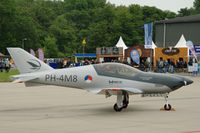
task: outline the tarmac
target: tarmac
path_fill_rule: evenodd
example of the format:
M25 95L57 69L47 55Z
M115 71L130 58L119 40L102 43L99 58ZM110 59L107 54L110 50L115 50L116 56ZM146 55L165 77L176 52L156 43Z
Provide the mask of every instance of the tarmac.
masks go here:
M175 111L160 111L160 108L164 106L165 102L164 98L160 97L147 98L143 98L139 95L130 96L130 103L128 108L123 110L120 112L116 112L113 110L113 106L116 101L116 95L106 99L104 95L95 95L83 90L81 90L70 88L54 86L25 87L24 84L0 83L0 133L113 133L129 133L133 132L138 133L189 133L200 132L200 90L199 77L188 77L194 80L193 85L185 86L169 94L169 102L175 109Z

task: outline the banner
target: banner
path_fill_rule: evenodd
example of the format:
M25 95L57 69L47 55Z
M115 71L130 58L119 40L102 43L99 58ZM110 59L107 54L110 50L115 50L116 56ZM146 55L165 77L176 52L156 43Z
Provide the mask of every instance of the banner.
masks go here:
M200 45L193 45L196 56L200 56ZM190 50L189 51L189 56L194 56Z
M35 56L35 53L33 49L30 49L30 54L34 56Z
M136 50L132 50L131 53L131 57L133 61L139 65L140 63L140 55L138 51Z
M39 59L42 61L44 61L44 53L42 49L40 48L38 49Z
M144 25L144 32L145 42L145 46L144 44L145 49L152 49L152 23L147 23L145 24Z
M187 40L186 45L189 49L191 53L191 56L192 54L195 58L197 62L198 61L194 47L193 42L192 41L188 41Z

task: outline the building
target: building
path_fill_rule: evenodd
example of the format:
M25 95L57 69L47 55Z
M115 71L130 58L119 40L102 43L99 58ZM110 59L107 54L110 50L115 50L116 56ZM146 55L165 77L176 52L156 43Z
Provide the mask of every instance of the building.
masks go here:
M150 58L153 58L153 50L151 49L146 49L145 50L144 45L138 44L140 45L136 45L129 48L125 50L125 58L127 61L127 62L132 64L133 62L131 58L131 51L133 50L137 50L140 54L140 62L143 62L147 60L148 58L150 61Z
M186 48L176 48L170 47L168 48L155 48L155 56L154 60L155 64L154 62L154 67L158 66L157 65L156 63L161 60L162 60L166 61L170 63L172 60L175 64L176 65L178 61L183 62L188 62L188 49Z
M122 62L123 60L123 47L118 47L120 48L116 47L103 47L99 48L96 48L97 61L100 62L110 62L115 61Z
M200 36L199 38L200 32L200 14L195 15L189 16L165 20L155 22L155 42L156 46L160 47L164 47L175 46L179 40L182 34L185 36L186 41L190 40L196 45L200 44Z
M75 54L75 62L78 62L78 58L83 59L83 60L86 59L96 59L96 54L89 54L85 53L87 54Z

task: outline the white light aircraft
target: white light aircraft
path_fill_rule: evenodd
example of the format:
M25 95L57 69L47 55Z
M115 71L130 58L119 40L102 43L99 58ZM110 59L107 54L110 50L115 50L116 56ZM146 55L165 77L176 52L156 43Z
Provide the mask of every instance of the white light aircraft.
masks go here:
M172 108L170 104L168 104L168 94L173 91L186 85L193 83L193 81L187 78L183 77L173 74L161 74L157 73L143 72L132 67L124 64L116 63L107 63L91 65L70 68L60 69L54 69L37 58L33 56L24 50L20 48L7 48L11 56L14 61L16 66L20 73L20 75L11 76L14 78L14 83L19 83L24 82L26 86L52 85L63 86L86 90L95 94L103 94L107 97L110 97L112 95L117 95L116 105L114 104L114 111L120 111L128 106L129 102L129 95L140 94L145 97L148 96L155 97L160 96L165 98L166 102L164 106L164 110L171 110Z

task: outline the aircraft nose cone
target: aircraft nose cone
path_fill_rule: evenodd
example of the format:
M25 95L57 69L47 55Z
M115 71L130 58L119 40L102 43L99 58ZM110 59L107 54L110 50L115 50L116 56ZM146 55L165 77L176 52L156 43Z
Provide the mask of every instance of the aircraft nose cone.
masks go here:
M173 77L175 78L171 78L170 82L171 80L171 88L173 91L183 86L185 86L193 83L194 82L190 79L183 77Z
M184 78L185 85L188 85L193 83L193 80L186 78Z

